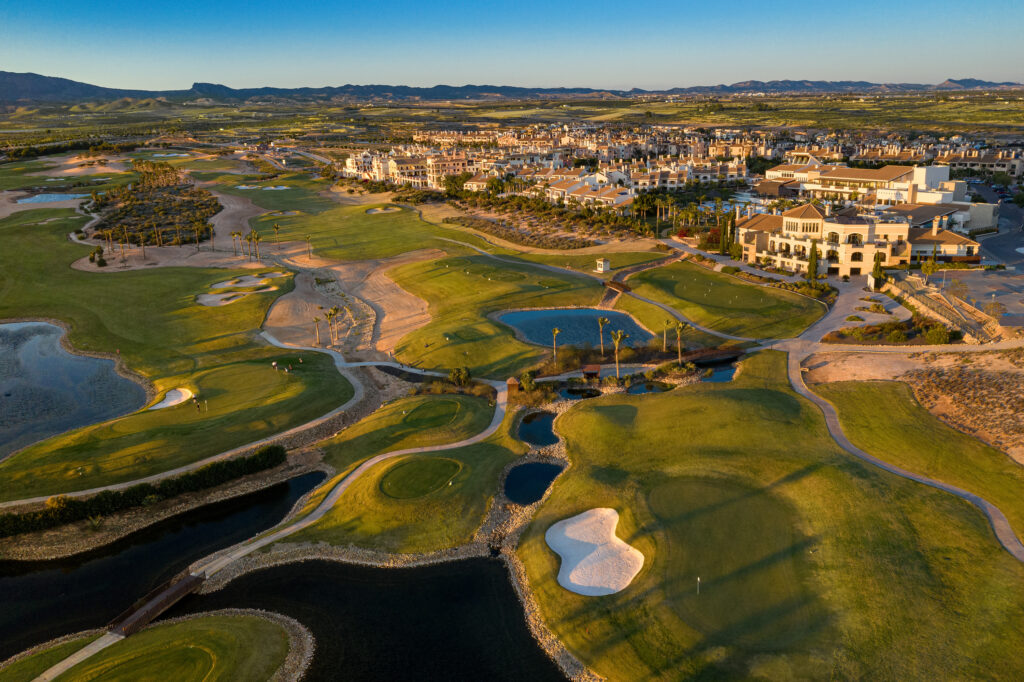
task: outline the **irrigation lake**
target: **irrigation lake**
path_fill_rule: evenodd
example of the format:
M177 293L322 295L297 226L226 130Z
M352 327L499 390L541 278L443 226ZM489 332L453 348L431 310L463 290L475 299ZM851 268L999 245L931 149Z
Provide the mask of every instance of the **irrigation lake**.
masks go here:
M610 321L604 328L604 342L608 348L612 345L611 335L614 330L622 330L629 334L623 345L636 346L646 345L653 335L643 328L630 316L619 311L590 308L574 308L570 309L542 309L510 311L500 314L497 320L517 330L528 342L548 347L552 346L552 329L556 327L562 331L557 338L558 345L590 346L597 347L600 343L600 329L597 321L604 316Z
M71 354L59 343L65 331L56 325L40 322L0 323L0 457L40 440L72 429L110 419L132 412L145 404L146 394L141 385L117 374L113 360Z

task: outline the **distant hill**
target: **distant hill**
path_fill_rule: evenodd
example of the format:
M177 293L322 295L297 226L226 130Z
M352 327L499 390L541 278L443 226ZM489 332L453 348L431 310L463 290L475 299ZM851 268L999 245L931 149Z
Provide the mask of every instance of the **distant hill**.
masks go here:
M159 106L156 102L185 102L200 99L219 101L239 101L280 99L302 101L375 101L384 100L407 101L552 99L563 98L616 98L646 95L703 95L753 93L777 94L794 93L872 93L959 90L1011 89L1024 87L1021 83L987 81L976 79L948 79L936 85L904 83L874 83L866 81L818 81L802 80L744 81L727 85L700 86L653 91L639 89L625 90L604 90L588 88L534 88L507 86L479 85L418 87L389 85L346 85L330 87L277 88L269 87L236 89L219 84L196 82L187 90L151 91L107 88L56 77L0 71L0 104L19 105L36 103L75 104L137 99L155 100L150 106Z

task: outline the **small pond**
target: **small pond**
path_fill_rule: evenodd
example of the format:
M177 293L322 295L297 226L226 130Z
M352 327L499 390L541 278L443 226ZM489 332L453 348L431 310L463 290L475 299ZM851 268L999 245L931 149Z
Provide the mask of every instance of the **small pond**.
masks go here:
M574 387L570 386L559 390L559 394L562 398L570 400L575 400L593 398L601 395L601 391L595 388L581 387Z
M664 382L646 381L631 384L627 389L627 393L636 395L640 394L665 392L675 387L673 385Z
M553 422L556 415L546 411L532 412L525 416L520 424L518 431L518 437L525 442L537 446L544 446L556 444L559 439L553 432Z
M118 417L142 407L146 401L145 391L139 384L119 375L112 360L70 354L62 347L60 341L64 331L58 326L40 322L0 323L0 453L0 457L35 442L72 429Z
M710 374L702 377L702 381L713 383L721 383L728 382L732 380L737 370L737 366L733 363L728 364L709 366L703 371L711 370Z
M64 634L105 625L136 600L198 559L250 537L278 523L301 496L325 479L323 473L313 472L251 494L199 508L160 522L107 546L69 558L46 561L0 561L0 660L36 644Z
M86 198L91 195L85 194L71 194L49 193L44 193L21 198L15 202L19 204L40 203L48 203L69 200Z
M415 680L419 682L462 680L552 681L566 679L530 635L521 606L501 560L475 558L416 568L376 568L319 560L305 561L260 570L239 577L220 590L204 595L190 595L168 612L166 618L225 608L259 608L290 616L310 629L316 640L316 649L305 681Z
M515 467L510 470L505 482L504 488L506 496L514 503L525 505L531 504L541 499L552 482L564 468L560 465L544 462L530 462Z
M612 346L612 331L623 330L628 334L628 339L624 340L623 345L643 346L652 338L652 334L645 330L631 316L618 311L589 308L573 309L537 309L505 312L498 316L499 321L516 329L528 342L548 347L552 346L552 329L558 327L561 331L557 338L558 345L592 346L597 348L600 344L600 328L597 321L603 317L610 321L604 327L604 341L607 348Z

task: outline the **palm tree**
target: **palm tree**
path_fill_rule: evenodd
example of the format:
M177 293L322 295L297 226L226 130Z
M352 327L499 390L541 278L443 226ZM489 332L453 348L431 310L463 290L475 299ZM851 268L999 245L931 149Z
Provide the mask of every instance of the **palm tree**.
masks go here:
M259 244L262 239L261 234L257 231L253 229L252 233L252 240L255 246L256 261L260 260Z
M334 345L333 320L336 314L334 307L325 311L324 315L326 319L328 325L329 339L329 345Z
M665 319L663 329L663 353L667 351L667 329L671 326L673 321L670 319Z
M315 341L316 345L320 345L319 323L322 319L316 315L313 320L315 327Z
M677 321L675 326L676 330L677 353L678 365L682 367L682 345L681 340L683 332L687 326L687 324L681 321Z
M557 365L557 337L561 332L560 328L555 327L551 329L553 341L553 362Z
M599 338L601 354L603 359L605 354L604 346L603 327L610 322L608 318L604 317L600 317L597 322L599 326Z
M280 252L279 239L280 226L275 222L272 227L275 235L275 243L277 251Z
M611 335L614 345L614 349L616 372L616 379L620 378L619 353L620 345L623 340L629 338L629 335L622 330L614 330Z
M238 255L238 250L236 240L237 239L239 244L241 241L241 236L242 236L240 231L232 231L230 234L232 240L234 255L236 258Z

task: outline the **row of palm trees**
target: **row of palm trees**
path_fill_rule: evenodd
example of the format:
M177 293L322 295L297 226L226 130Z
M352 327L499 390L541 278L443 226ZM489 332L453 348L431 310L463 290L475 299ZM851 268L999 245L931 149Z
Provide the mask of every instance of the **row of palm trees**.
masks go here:
M234 254L237 258L240 247L244 256L248 256L250 260L261 260L259 245L263 238L261 233L257 230L253 229L248 233L243 235L242 231L232 231L231 234ZM280 253L280 243L279 236L281 228L279 224L274 223L272 227L274 234L275 247L278 253ZM307 257L311 259L311 235L306 235L305 240L307 244ZM213 236L211 229L211 245Z
M340 339L341 331L341 322L346 316L354 323L354 318L349 305L342 308L335 306L323 312L324 317L315 316L313 320L315 331L315 339L316 345L320 345L320 322L325 320L328 326L329 345L337 345Z
M682 336L688 325L680 320L666 320L663 330L663 352L667 352L667 330L674 323L676 334L676 341L678 364L682 366ZM616 329L611 332L611 337L614 347L614 355L616 371L616 379L620 378L620 369L619 354L622 341L630 337L624 330ZM605 354L603 328L611 322L607 317L600 317L597 321L599 328L600 351L603 358ZM557 366L557 338L561 331L557 326L551 329L552 337L553 361Z

